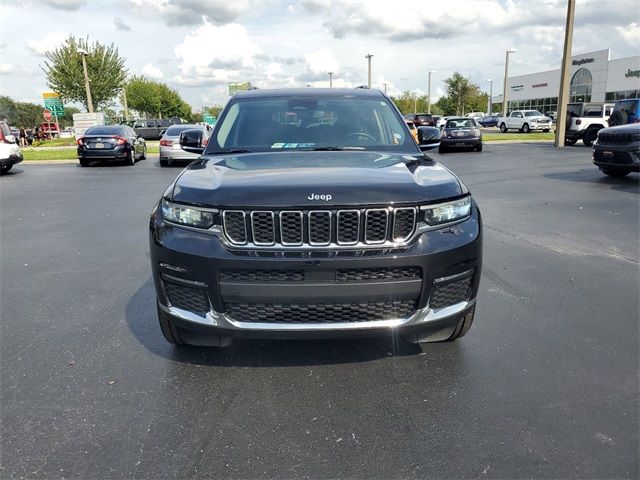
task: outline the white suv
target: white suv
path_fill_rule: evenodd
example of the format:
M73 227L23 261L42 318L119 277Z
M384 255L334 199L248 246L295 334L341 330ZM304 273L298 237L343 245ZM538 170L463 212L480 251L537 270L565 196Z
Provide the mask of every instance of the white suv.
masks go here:
M12 135L9 127L6 122L0 120L0 174L3 174L7 172L12 168L14 164L22 162L23 160L22 152L16 142L16 138Z

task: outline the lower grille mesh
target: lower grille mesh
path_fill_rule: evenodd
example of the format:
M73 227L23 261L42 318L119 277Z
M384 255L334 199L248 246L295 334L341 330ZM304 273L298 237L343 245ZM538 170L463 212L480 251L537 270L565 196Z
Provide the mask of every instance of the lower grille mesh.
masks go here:
M422 279L421 268L417 267L398 267L396 268L378 268L356 269L339 269L336 273L336 280L340 282L357 282L371 280L415 280Z
M205 290L201 288L185 286L165 281L164 284L165 290L170 304L175 307L195 313L204 314L209 311L209 305Z
M412 300L370 303L330 304L258 304L236 303L230 302L226 304L226 313L232 318L237 321L264 323L332 323L361 322L402 318L408 317L415 311L416 303Z
M437 309L449 306L468 300L473 284L473 275L460 279L440 284L434 284L429 305L430 308Z
M220 280L233 281L244 281L267 282L281 282L304 281L305 277L303 270L222 270L220 273Z

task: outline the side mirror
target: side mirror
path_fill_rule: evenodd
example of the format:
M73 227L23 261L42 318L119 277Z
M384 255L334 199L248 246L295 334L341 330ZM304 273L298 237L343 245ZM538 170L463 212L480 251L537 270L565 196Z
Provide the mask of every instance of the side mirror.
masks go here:
M425 151L433 149L439 147L440 143L441 133L437 127L432 127L422 126L418 128L418 146L421 151Z
M5 138L8 143L17 143L16 138L14 135L6 135Z
M204 135L202 129L192 129L181 132L179 141L181 148L185 151L192 153L202 154L205 148Z
M166 129L162 129L160 132L161 137L162 136L162 134L163 136L166 131Z

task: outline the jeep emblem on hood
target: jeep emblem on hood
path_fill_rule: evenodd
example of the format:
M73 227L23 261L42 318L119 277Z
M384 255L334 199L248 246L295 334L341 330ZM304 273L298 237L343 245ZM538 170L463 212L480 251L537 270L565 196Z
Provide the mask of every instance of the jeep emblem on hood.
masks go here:
M329 201L333 198L332 197L331 195L320 194L322 195L312 193L307 198L310 200L314 200Z

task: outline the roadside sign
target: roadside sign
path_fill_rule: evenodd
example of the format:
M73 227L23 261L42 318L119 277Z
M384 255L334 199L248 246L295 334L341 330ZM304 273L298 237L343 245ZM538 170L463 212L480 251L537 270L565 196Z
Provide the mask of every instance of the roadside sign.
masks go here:
M228 83L229 95L233 95L239 91L248 90L249 90L252 86L250 82L230 82Z
M206 124L211 125L215 125L215 124L217 120L213 115L207 114L203 114L203 120Z
M74 132L76 137L82 136L89 127L100 125L105 125L104 113L100 112L94 113L77 113L73 114Z
M58 93L52 92L45 92L41 95L43 96L44 104L45 108L49 110L56 116L64 116L64 107L62 101Z
M46 122L50 122L53 117L53 115L51 111L47 109L46 108L43 112L43 117Z

